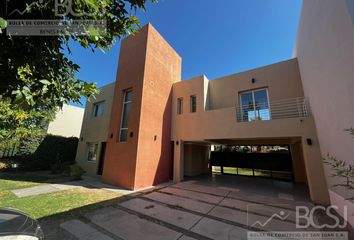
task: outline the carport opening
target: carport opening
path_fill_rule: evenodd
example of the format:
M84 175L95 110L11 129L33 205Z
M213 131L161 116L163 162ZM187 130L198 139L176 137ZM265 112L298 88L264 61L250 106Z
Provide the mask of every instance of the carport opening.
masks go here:
M292 158L289 145L211 145L210 150L210 157L209 166L212 174L233 175L267 178L289 181L293 181L294 179Z

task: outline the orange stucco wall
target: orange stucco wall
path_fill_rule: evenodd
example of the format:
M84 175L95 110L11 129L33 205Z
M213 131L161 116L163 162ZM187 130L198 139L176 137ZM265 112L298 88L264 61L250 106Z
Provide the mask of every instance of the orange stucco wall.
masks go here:
M172 83L180 81L181 71L181 59L178 55L149 23L134 36L130 36L122 41L118 66L117 78L108 138L104 170L102 180L106 182L130 189L136 189L146 187L166 181L172 176L172 148L170 138L171 130L171 97ZM132 88L132 101L130 117L128 127L128 142L119 142L119 132L121 120L124 91Z

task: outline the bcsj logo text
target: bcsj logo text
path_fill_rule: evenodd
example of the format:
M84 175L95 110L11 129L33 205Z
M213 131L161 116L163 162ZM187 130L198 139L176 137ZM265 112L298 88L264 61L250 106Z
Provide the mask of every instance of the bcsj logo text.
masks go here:
M94 5L90 5L90 7L91 11L89 13L87 12L82 11L82 9L80 9L80 12L76 12L73 8L73 0L55 0L55 15L58 16L64 17L69 15L77 17L86 16L93 16L104 15L105 11L104 12L104 8L100 8Z
M346 228L347 224L347 206L343 206L343 219L333 213L333 212L337 211L338 213L339 209L336 205L335 207L334 205L326 207L322 206L316 206L310 209L308 208L310 207L302 206L296 206L296 227L299 228L307 228L311 226L318 229L327 228L331 229L338 228ZM332 224L324 224L316 223L316 213L321 214L325 213L331 220Z

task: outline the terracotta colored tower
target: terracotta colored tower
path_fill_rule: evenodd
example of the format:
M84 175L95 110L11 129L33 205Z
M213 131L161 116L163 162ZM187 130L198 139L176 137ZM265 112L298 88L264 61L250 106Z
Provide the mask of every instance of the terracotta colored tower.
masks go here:
M136 34L123 40L121 45L116 84L105 157L105 164L102 181L130 189L137 189L146 187L166 181L172 178L173 152L173 146L171 142L171 122L172 84L181 80L181 58L173 49L149 23Z

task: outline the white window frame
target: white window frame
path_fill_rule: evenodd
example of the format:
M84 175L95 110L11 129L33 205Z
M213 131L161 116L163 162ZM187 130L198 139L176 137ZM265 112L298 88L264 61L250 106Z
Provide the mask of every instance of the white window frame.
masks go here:
M97 162L97 161L99 154L99 144L96 142L88 142L87 145L87 150L86 159L88 162L92 162L93 163ZM90 150L90 146L93 145L96 151L96 159L94 160L90 160L89 158ZM96 148L97 145L97 150Z
M124 128L122 127L124 116L123 117L126 104L132 103L132 99L129 101L125 101L126 97L126 94L130 92L132 93L132 89L128 89L124 91L123 100L122 111L121 116L121 120L119 134L119 142L123 142L121 143L127 142L128 138L128 132L127 134L127 139L124 141L121 140L122 132L122 130L126 130L128 131L128 128Z
M269 95L268 88L261 88L257 89L254 89L246 91L240 92L239 93L239 99L240 105L239 103L240 109L241 120L243 120L243 106L244 106L242 102L242 94L251 93L252 93L252 97L253 105L254 110L252 110L256 113L256 111L255 100L254 93L258 91L266 90L267 100L268 104L269 116L269 120L271 120L271 112L269 100ZM255 115L256 118L256 114L255 114ZM258 119L254 119L256 120Z
M179 98L177 98L177 115L179 115L183 114L183 98L181 97Z
M99 117L103 115L105 111L105 101L101 101L93 103L93 114L92 112L93 117ZM101 106L99 105L103 105L103 110L101 114L97 114L96 116L96 107Z
M197 96L195 95L190 95L190 113L194 113L197 112ZM195 111L191 111L193 110L192 107L193 109L192 98L193 98L195 98Z

